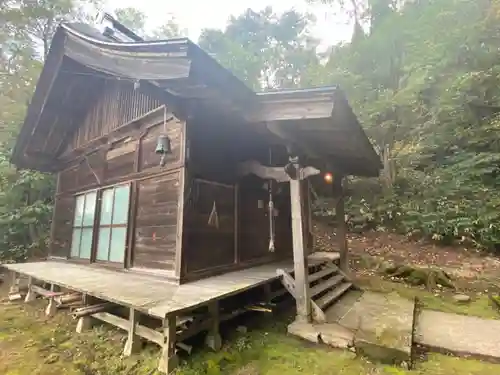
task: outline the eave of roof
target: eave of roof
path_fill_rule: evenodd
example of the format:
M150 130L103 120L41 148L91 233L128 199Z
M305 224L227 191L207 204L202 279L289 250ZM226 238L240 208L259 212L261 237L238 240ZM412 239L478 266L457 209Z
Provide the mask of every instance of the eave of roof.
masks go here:
M361 137L358 144L365 150L366 157L371 160L370 172L365 174L374 175L378 173L380 159L374 150L351 109L339 88L334 86L316 88L279 90L255 93L229 71L225 69L197 45L186 38L177 38L168 40L120 42L110 40L88 25L82 24L62 24L55 34L47 62L42 72L31 104L12 156L12 162L20 167L35 167L42 170L31 160L29 164L24 156L25 139L33 132L39 120L62 60L66 56L88 67L114 76L150 82L160 88L183 99L188 99L193 94L199 94L201 99L207 99L200 93L204 90L198 87L200 83L206 86L210 93L218 90L220 94L216 98L239 103L242 115L250 122L289 121L313 119L332 118L339 107L344 112L352 129L348 130ZM306 104L315 104L316 111L304 113L297 112L280 117L278 107L284 104L306 109ZM190 78L194 81L196 90L182 88ZM146 61L149 65L147 70L140 68Z

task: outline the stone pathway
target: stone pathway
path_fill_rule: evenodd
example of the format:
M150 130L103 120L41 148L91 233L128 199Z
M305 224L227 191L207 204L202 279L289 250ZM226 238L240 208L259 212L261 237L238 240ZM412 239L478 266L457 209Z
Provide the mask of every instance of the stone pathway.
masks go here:
M410 363L411 357L413 325L414 303L395 294L351 291L326 311L327 323L323 324L307 324L295 322L288 327L288 332L313 342L321 342L334 347L353 350L357 352L386 363Z
M460 356L464 355L500 361L500 320L488 320L475 317L425 310L423 310L417 318L415 342L433 350L444 351Z
M411 358L414 307L414 302L405 299L394 293L388 294L365 292L354 301L354 295L343 298L330 308L327 312L327 320L332 323L336 323L354 332L354 346L357 352L388 363L395 363L410 362Z
M491 320L468 316L425 310L419 311L415 320L415 304L395 293L387 294L369 292L351 291L326 311L327 323L323 324L292 323L289 327L288 332L314 342L322 342L335 348L348 349L386 363L410 364L412 360L411 355L413 344L421 345L430 350L462 356L468 356L500 362L500 320Z

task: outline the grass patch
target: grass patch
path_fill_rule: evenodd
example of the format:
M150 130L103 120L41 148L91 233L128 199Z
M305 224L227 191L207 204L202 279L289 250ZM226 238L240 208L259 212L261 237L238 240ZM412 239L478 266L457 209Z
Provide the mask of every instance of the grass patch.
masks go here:
M78 335L74 333L76 323L66 313L60 313L48 321L44 318L42 305L5 304L0 306L0 375L109 375L113 374L146 375L155 375L159 350L155 345L147 345L140 355L122 359L121 354L125 337L117 330L100 326L91 331ZM216 354L198 346L193 356L184 359L177 375L293 375L297 374L318 375L437 375L441 374L466 375L482 375L500 373L500 366L471 360L459 359L438 355L431 355L428 361L421 363L414 371L406 371L395 367L373 364L346 351L331 350L325 347L309 345L285 334L286 322L278 320L245 333L226 338L224 349Z
M411 287L403 283L393 282L377 277L364 277L356 280L357 285L367 290L385 293L395 292L402 297L412 300L416 297L418 297L424 308L432 310L465 315L475 316L488 319L500 319L500 315L493 307L487 295L481 294L473 295L470 303L458 303L452 299L453 293L445 291L437 293L432 293L422 288Z

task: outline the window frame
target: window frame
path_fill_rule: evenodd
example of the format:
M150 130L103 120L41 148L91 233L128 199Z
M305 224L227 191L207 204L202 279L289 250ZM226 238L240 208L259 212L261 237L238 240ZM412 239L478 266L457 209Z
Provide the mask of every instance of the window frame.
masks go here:
M99 191L96 189L91 190L79 193L74 196L74 208L71 232L71 241L69 249L69 258L75 261L84 262L92 262L94 246L94 236L96 221L96 217L98 213ZM91 230L91 239L89 253L88 257L81 257L82 251L82 239L84 230ZM95 196L92 223L86 225L85 220L87 204L87 197L93 193ZM81 222L78 226L75 226L75 221L76 217L78 200L80 197L84 197ZM75 230L79 230L80 232L78 247L78 255L73 255L73 243Z
M93 262L99 264L105 264L113 267L126 265L129 248L128 240L130 228L129 229L131 204L132 188L131 183L120 183L100 189L99 194L99 211L97 219L97 224L94 230L95 241L94 248L94 258ZM128 191L126 217L126 222L121 224L114 224L113 222L115 211L115 204L116 190L121 187L127 187ZM125 228L125 246L123 254L123 260L118 262L110 260L113 229L117 228ZM103 196L105 192L111 190L113 190L111 211L110 224L101 224L102 216L102 212ZM109 232L107 248L107 260L98 259L98 254L100 234L100 229L109 229Z
M71 235L68 258L69 260L80 263L87 263L104 265L108 267L116 268L123 267L127 264L129 255L129 241L130 229L129 225L131 222L130 214L132 205L131 201L133 193L133 185L130 181L125 183L119 183L101 188L80 192L74 195L73 216L71 231ZM128 187L127 208L124 214L125 219L125 223L113 224L115 213L115 204L116 190L122 187ZM112 237L113 228L120 228L125 229L123 260L117 261L110 260ZM110 216L110 223L101 225L103 198L104 191L113 190L112 199L112 204ZM107 249L107 260L103 260L97 259L100 229L109 229ZM86 229L91 229L92 233L89 257L83 258L80 257L83 232ZM92 225L85 225L85 210L87 202L87 195L95 194L95 200ZM79 226L75 226L78 198L84 196L84 201L82 217ZM74 235L74 230L80 230L79 247L78 256L72 254Z

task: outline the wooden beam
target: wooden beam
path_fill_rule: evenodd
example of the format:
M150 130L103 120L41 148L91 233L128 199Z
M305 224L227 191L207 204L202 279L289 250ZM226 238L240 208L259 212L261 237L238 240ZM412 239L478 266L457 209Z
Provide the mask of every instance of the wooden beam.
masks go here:
M56 314L57 310L57 305L54 299L57 294L60 290L59 286L55 284L51 284L50 291L51 291L53 296L49 297L49 303L45 311L45 315L48 317L52 317Z
M234 242L234 264L238 264L239 262L239 218L238 214L239 208L239 190L240 186L237 182L234 187Z
M178 365L178 358L175 351L176 343L176 327L177 329L176 316L174 315L168 315L164 320L163 326L164 328L164 342L159 362L158 369L159 372L165 374L171 374L175 370Z
M93 318L111 325L124 330L130 333L130 326L131 328L130 320L127 320L107 312L94 313L96 314L91 315ZM134 334L149 341L157 344L161 346L163 345L163 334L152 329L138 324L137 319L136 321Z
M33 288L35 286L33 282L33 279L30 275L28 283L28 291L25 297L25 298L24 302L27 303L31 302L35 300L36 300L36 294Z
M303 229L303 214L302 205L303 203L301 187L301 182L300 165L296 162L295 167L297 170L296 179L290 179L290 194L291 200L292 222L293 249L295 286L297 313L297 320L311 322L311 306L310 293L308 279L308 262L304 244Z
M277 93L273 95L268 95L264 94L258 95L260 106L259 110L253 110L245 115L246 119L251 122L281 121L292 120L313 119L330 118L334 107L334 99L332 94L323 95L310 95L309 97L293 98L285 93Z
M245 176L251 174L253 174L263 179L269 180L273 180L279 183L284 182L290 181L290 176L286 172L285 167L273 167L262 165L259 161L251 160L239 163L238 168L238 174L241 176ZM320 171L313 167L306 167L300 169L301 178L305 179L309 177L320 173Z
M123 350L123 355L128 357L136 353L140 350L141 346L141 342L139 337L136 333L137 327L138 326L139 312L131 307L129 310L129 320L127 329L128 333L128 337Z
M219 304L217 300L211 302L208 306L210 316L211 324L211 328L206 338L206 345L210 348L215 351L219 351L222 346L222 342L221 337L219 332L220 318Z
M343 272L348 273L348 255L347 232L347 226L345 220L345 216L344 193L342 184L343 176L339 176L335 177L333 187L334 196L337 198L336 201L335 211L337 220L337 236L339 248L340 258L340 268Z
M238 167L238 174L241 176L245 176L251 174L253 174L263 179L270 180L268 179L274 180L278 182L285 182L290 180L283 167L269 167L263 165L257 161L252 160L240 163Z

